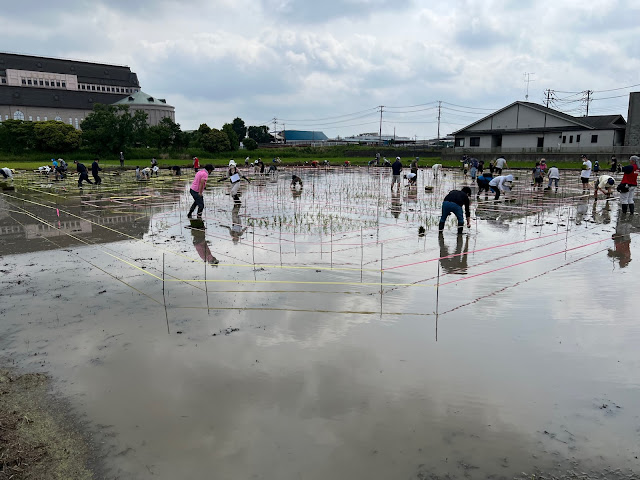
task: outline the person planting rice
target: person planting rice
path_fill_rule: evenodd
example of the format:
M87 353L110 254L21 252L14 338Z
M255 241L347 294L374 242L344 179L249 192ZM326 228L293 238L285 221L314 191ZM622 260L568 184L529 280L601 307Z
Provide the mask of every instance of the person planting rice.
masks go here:
M79 175L78 183L78 187L82 189L82 182L85 181L90 184L94 184L89 179L88 175L88 171L85 165L75 160L74 162L76 165L77 171Z
M415 187L417 184L417 174L412 172L410 172L404 176L408 181L408 186L411 187Z
M6 167L2 168L0 168L0 173L3 177L5 179L13 179L13 174L12 170Z
M555 192L557 193L558 189L558 185L560 177L559 170L556 166L552 166L549 170L548 175L549 180L548 185L545 189L546 190L550 190L553 182L554 184L555 182Z
M513 177L512 175L506 175L504 176L497 176L492 179L489 183L490 188L495 194L495 200L499 200L501 193L506 193L510 191L512 187Z
M292 179L290 187L292 188L292 189L297 187L298 183L300 186L301 189L303 187L303 183L301 179L301 178L294 174L292 174Z
M488 172L478 176L476 180L478 187L476 198L479 198L481 193L484 191L485 193L485 197L488 196L490 189L490 182L493 178L492 174Z
M466 186L459 190L452 190L445 197L442 204L442 215L439 224L439 230L441 233L444 229L446 218L452 213L456 215L458 222L458 228L457 232L459 235L463 233L464 224L463 211L463 206L466 219L467 227L470 228L470 203L471 189Z
M634 195L637 185L637 181L640 159L637 155L632 155L629 160L630 164L626 166L622 167L623 176L617 189L620 193L620 202L623 214L626 214L628 210L630 214L634 215Z
M393 191L395 185L397 184L399 190L401 181L401 174L403 167L400 157L396 157L396 159L392 166L392 172L393 176L392 179L391 190Z
M612 193L613 188L615 184L614 178L609 175L602 175L597 177L594 183L594 187L595 189L594 193L594 197L597 201L599 191L605 194L606 198L610 198Z
M204 207L204 199L202 194L205 188L208 176L214 168L212 164L207 164L204 169L197 172L190 189L190 193L194 200L187 215L188 218L192 218L192 215L197 206L198 209L197 214L197 218L201 220Z
M250 183L249 179L243 175L239 173L236 162L233 159L229 161L228 176L220 178L217 182L221 182L229 179L232 185L230 192L230 194L236 204L240 203L240 198L239 192L241 184L240 185L240 180L243 179ZM264 167L264 164L261 165Z

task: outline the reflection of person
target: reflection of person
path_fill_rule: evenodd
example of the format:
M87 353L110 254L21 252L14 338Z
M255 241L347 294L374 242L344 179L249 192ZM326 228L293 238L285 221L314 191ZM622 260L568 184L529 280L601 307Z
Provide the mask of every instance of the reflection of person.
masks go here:
M592 210L592 214L593 220L596 224L609 224L611 221L610 214L610 210L611 202L605 202L604 207L598 212L597 208L598 202L593 202Z
M235 204L232 210L232 227L226 226L227 230L228 229L232 239L233 243L238 243L241 237L247 229L247 227L243 228L239 214L240 208L240 204Z
M191 206L187 216L188 218L192 218L193 211L198 207L197 215L198 219L201 219L204 206L203 192L205 188L208 176L214 168L211 164L207 164L204 169L197 172L190 189L190 193L194 200L193 204Z
M597 177L594 183L594 197L597 201L599 191L603 193L608 199L611 195L615 182L614 178L609 175L602 175Z
M513 175L506 175L504 176L497 176L492 179L489 183L490 188L495 194L495 200L499 200L501 193L505 193L510 191L513 180Z
M469 247L469 236L465 236L464 245L463 244L463 237L459 235L457 236L455 252L452 254L449 253L449 249L445 243L443 233L440 231L438 236L440 251L440 263L442 268L446 273L461 274L466 274L468 265L467 258L467 254Z
M393 217L397 219L399 216L402 210L402 205L401 203L400 192L398 191L394 192L392 192L391 201L391 206L390 210Z
M631 253L630 248L631 242L631 238L630 234L631 230L631 224L628 219L619 215L618 216L616 227L616 232L611 236L614 241L614 248L608 250L608 256L612 258L618 259L620 268L624 268L631 262Z
M101 177L99 176L99 172L103 170L99 167L99 159L95 158L91 166L92 174L93 177L96 185L100 185L101 183Z
M627 209L630 214L634 215L634 194L637 186L637 182L640 159L638 156L632 155L629 160L630 164L622 168L623 176L618 189L620 193L620 202L622 210L622 213L627 213Z
M584 201L585 203L578 204L576 208L576 214L575 219L576 225L581 225L583 221L585 214L587 214L588 210L588 205L586 202L586 198Z
M214 265L220 263L210 251L209 246L206 240L204 229L204 224L201 219L192 221L191 230L193 243L200 257L206 262ZM204 172L205 170L200 171Z
M439 224L439 231L443 231L447 217L452 213L457 217L458 223L458 234L461 235L464 227L463 206L466 219L467 227L470 228L470 202L471 190L467 185L460 190L453 190L446 195L442 204L442 215Z

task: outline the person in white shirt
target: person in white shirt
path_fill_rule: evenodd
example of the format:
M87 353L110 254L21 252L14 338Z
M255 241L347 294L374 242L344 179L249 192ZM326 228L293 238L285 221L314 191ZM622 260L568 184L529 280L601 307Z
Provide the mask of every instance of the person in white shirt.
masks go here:
M0 173L3 177L5 179L10 178L8 179L13 179L13 174L12 170L6 167L0 169Z
M559 173L559 169L555 166L553 166L549 169L548 176L549 179L548 186L545 190L550 190L553 182L554 184L555 182L555 192L557 193L558 189L558 185L560 176Z
M508 167L507 162L505 158L501 156L496 160L494 168L495 174L498 176L502 175L502 172L504 168Z
M506 175L504 176L498 176L493 178L489 183L490 188L495 194L495 200L499 200L501 193L506 193L510 191L513 180L513 175Z
M615 184L615 181L613 177L609 175L602 175L597 177L594 184L595 188L594 197L597 201L598 195L599 190L604 194L605 194L606 198L610 198L612 193L613 188Z
M583 162L580 176L582 184L582 193L588 192L589 187L588 186L591 174L592 164L586 155L583 154L581 157L582 162Z

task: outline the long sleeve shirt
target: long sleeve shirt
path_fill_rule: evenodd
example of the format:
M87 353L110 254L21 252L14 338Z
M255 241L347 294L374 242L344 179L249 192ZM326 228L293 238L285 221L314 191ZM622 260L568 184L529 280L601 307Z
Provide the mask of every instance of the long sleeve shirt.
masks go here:
M455 203L460 206L464 207L465 215L467 218L470 217L470 200L468 195L463 192L459 190L452 190L445 196L444 201L447 201Z

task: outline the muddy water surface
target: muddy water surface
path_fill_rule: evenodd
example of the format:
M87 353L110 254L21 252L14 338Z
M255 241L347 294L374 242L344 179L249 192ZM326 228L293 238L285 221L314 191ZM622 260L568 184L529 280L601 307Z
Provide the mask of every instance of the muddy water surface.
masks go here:
M435 230L442 197L466 181L455 171L435 182L430 171L422 171L417 191L390 192L388 171L302 171L303 191L290 191L288 175L256 181L243 192L241 207L234 207L222 182L207 191L204 224L187 220L188 181L166 176L141 184L119 177L106 178L102 190L63 188L26 175L16 180L17 190L2 195L0 330L2 357L26 370L48 372L92 428L104 456L108 478L266 478L479 478L509 478L538 471L559 475L578 470L595 478L636 478L640 468L640 327L631 290L638 282L638 217L621 216L617 203L583 197L576 182L568 179L558 195L531 192L527 181L514 190L513 202L474 201L471 233L458 238L451 218L442 237Z

